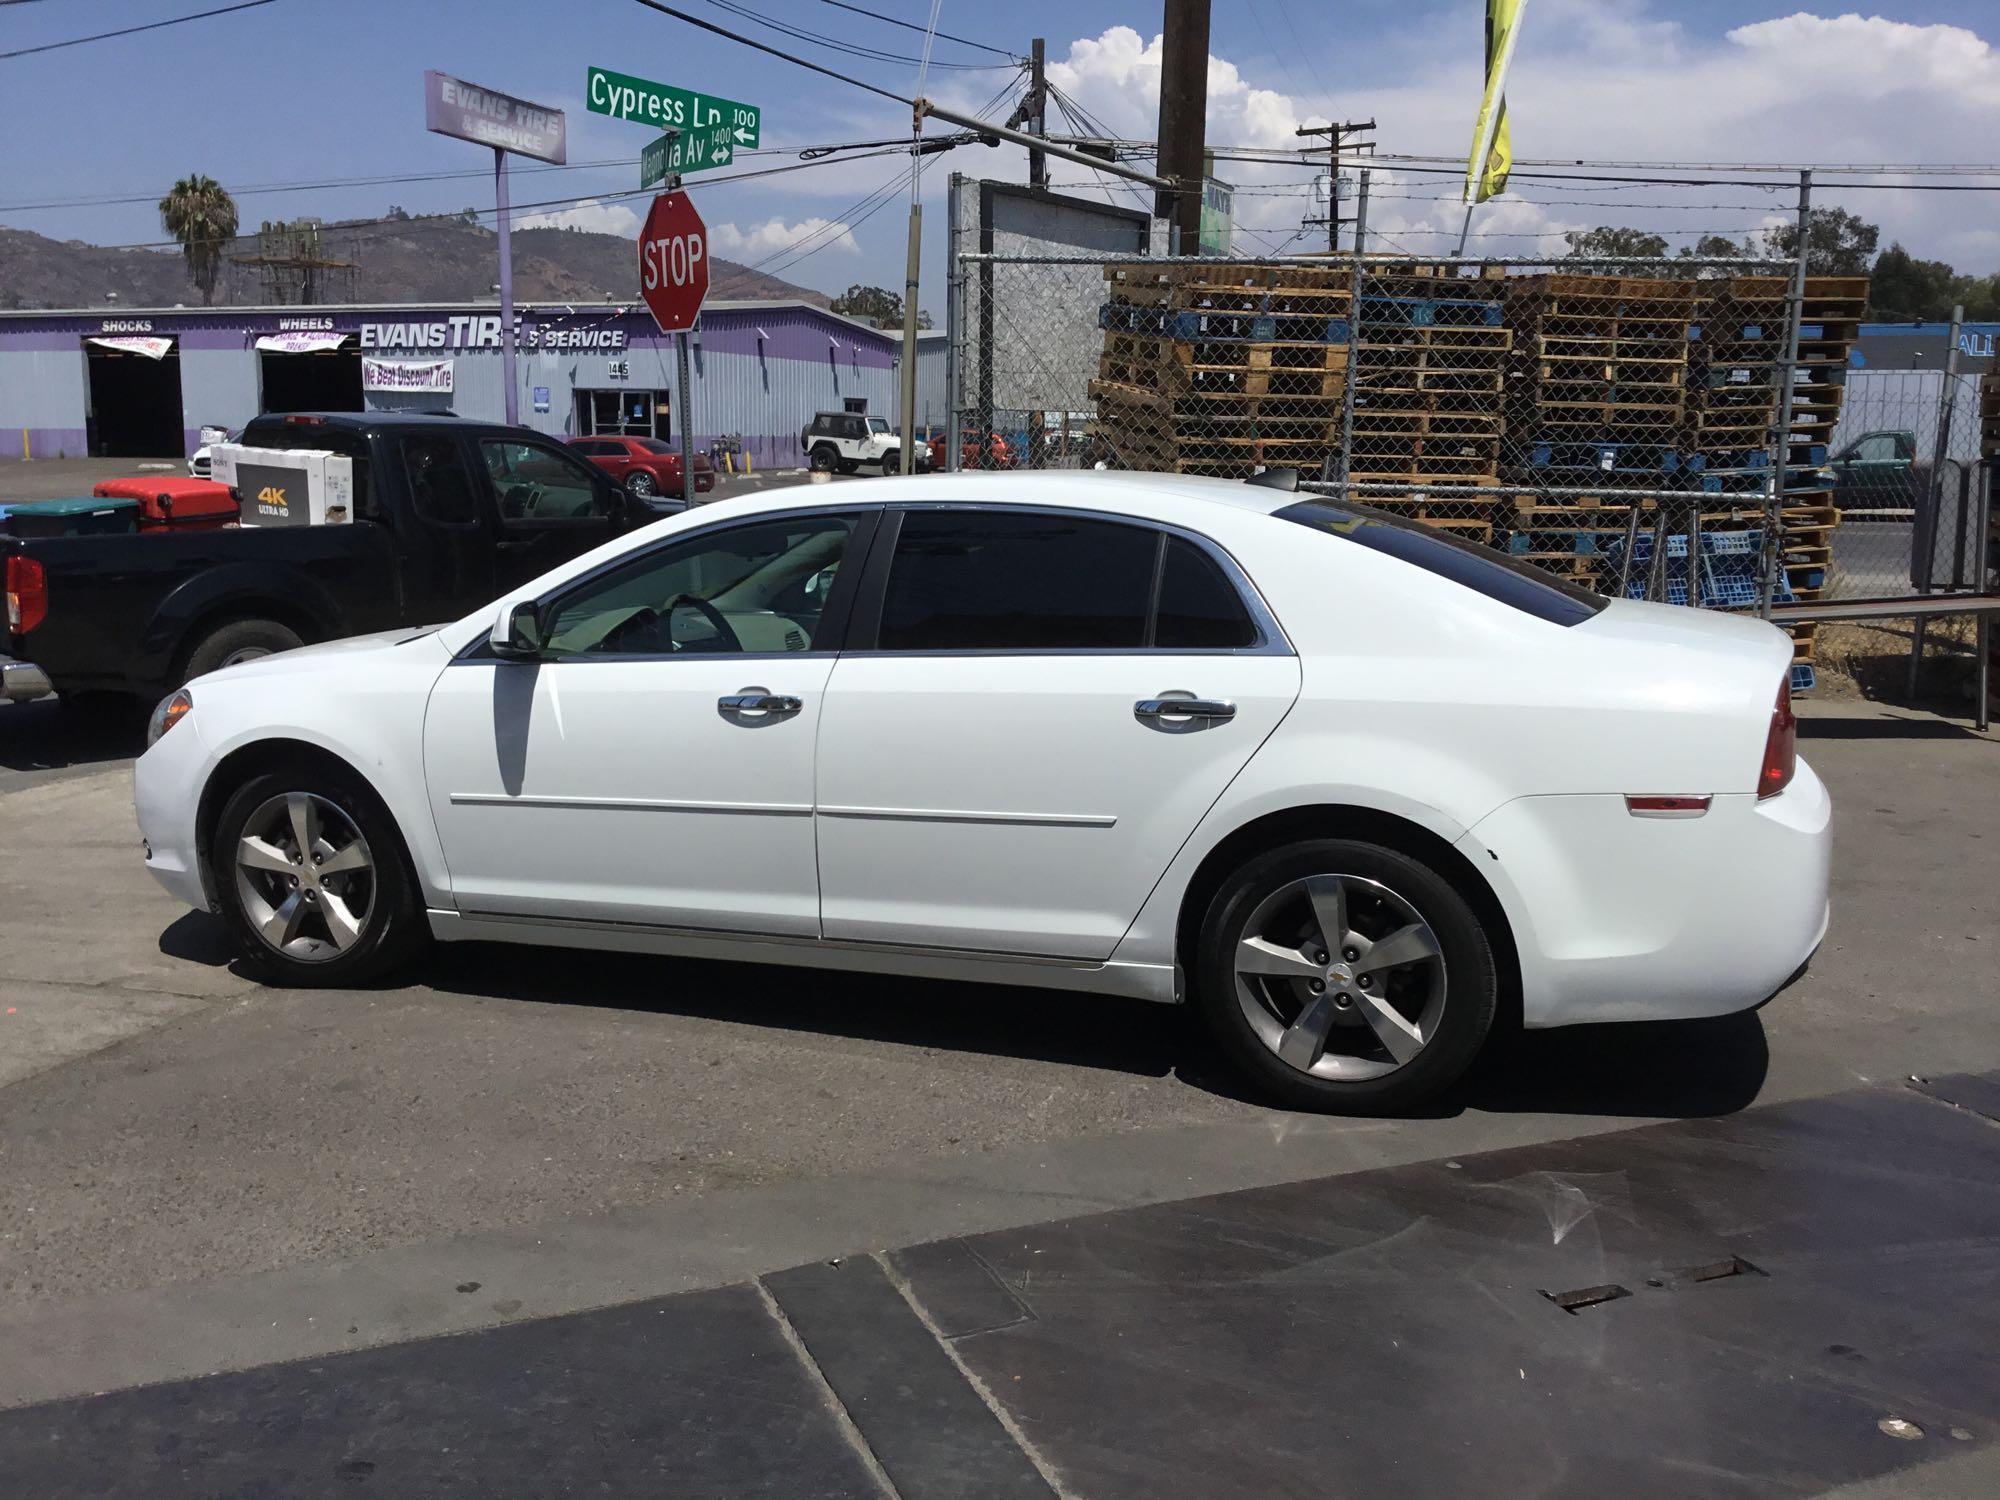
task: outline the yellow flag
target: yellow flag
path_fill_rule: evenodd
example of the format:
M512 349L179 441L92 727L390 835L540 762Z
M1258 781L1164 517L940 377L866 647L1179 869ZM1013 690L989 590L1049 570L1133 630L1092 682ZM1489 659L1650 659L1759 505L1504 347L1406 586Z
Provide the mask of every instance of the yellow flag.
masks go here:
M1469 207L1505 190L1512 159L1504 87L1526 0L1487 0L1485 31L1485 86L1467 169L1464 201Z

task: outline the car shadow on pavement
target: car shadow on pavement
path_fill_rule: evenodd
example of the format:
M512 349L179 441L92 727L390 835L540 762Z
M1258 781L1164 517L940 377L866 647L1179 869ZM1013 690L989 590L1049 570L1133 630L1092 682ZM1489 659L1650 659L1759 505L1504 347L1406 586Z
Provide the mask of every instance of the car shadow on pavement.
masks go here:
M133 759L144 747L144 709L123 703L71 705L50 697L33 701L0 705L0 770L34 772Z
M1079 993L825 971L482 944L454 944L435 953L421 980L437 991L538 1003L607 1006L899 1045L1032 1060L1151 1077L1173 1076L1186 1086L1262 1108L1271 1104L1221 1059L1192 1009ZM1440 1118L1472 1112L1687 1118L1731 1113L1755 1101L1766 1075L1770 1055L1760 1017L1746 1013L1711 1020L1584 1026L1498 1037L1467 1078L1419 1115Z
M1061 991L914 979L862 973L480 943L442 944L415 978L436 991L545 1004L598 1006L709 1019L780 1030L986 1055L1005 1056L1155 1077L1171 1074L1191 1045L1180 1009L1148 1002Z

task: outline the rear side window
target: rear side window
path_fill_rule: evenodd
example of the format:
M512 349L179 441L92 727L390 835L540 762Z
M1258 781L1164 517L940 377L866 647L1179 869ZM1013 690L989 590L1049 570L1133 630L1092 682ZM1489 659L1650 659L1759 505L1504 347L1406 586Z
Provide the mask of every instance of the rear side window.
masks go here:
M1086 518L970 511L966 512L912 512L904 516L883 599L878 648L889 651L1099 649L1130 649L1144 646L1158 546L1157 534L1144 528Z
M1154 642L1156 648L1166 650L1240 649L1256 645L1260 635L1239 593L1212 557L1184 538L1169 536L1162 562Z
M1494 600L1554 624L1572 626L1593 617L1609 605L1606 598L1492 550L1383 513L1334 503L1314 501L1295 504L1275 512L1279 517L1378 551L1450 580Z
M421 520L443 526L471 526L479 521L476 493L457 438L445 435L414 435L401 439L402 454L413 506Z

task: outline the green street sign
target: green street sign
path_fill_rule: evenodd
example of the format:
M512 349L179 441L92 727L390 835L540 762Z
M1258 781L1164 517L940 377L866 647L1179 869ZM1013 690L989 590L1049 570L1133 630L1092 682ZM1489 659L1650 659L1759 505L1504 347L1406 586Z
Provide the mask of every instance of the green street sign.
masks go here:
M725 165L740 151L759 146L761 111L756 106L593 67L587 70L586 100L589 111L678 133L678 145L666 148L667 172L683 172ZM642 177L642 186L653 185Z
M734 138L736 127L718 124L706 130L670 131L648 144L642 151L640 163L640 186L642 190L658 186L671 174L682 174L726 165L734 159L737 147Z

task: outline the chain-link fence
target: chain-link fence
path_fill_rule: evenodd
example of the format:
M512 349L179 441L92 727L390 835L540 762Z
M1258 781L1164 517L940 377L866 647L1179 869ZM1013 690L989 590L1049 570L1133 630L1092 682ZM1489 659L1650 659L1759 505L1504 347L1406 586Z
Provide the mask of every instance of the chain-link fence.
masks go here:
M1792 263L1691 260L1538 262L1407 258L1225 259L1065 254L954 256L955 462L962 467L1104 467L1242 478L1268 466L1297 468L1307 488L1401 514L1616 596L1764 613L1809 613L1811 603L1977 586L1974 542L1981 525L1976 392L1940 375L1894 382L1850 366L1867 292L1866 278L1803 277ZM1814 624L1794 622L1799 688L1810 687Z

